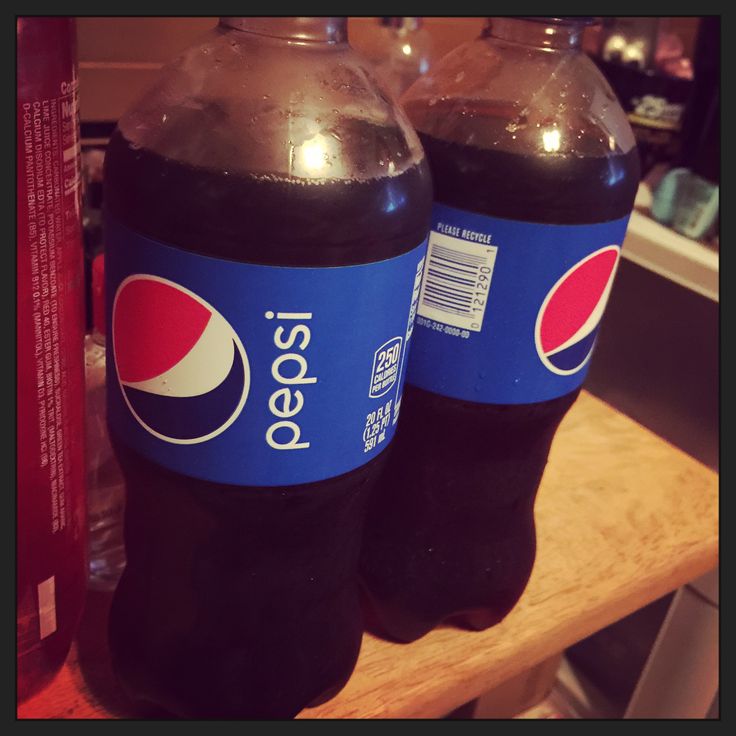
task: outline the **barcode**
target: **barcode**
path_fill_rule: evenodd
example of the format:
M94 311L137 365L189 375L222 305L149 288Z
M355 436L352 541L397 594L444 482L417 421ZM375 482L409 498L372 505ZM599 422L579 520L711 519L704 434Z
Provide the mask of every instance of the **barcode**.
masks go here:
M423 317L471 331L480 331L482 327L497 250L497 246L475 243L432 231L430 234L418 312Z
M38 584L38 608L40 635L40 640L54 633L57 627L56 614L55 583L55 579L52 575L51 577Z

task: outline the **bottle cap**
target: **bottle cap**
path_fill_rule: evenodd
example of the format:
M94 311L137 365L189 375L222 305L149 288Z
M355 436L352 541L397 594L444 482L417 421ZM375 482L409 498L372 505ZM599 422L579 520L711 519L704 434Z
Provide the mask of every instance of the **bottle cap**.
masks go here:
M519 17L523 19L538 22L559 25L569 25L573 24L578 25L593 25L599 22L599 18L592 16L548 16L534 16L532 17Z
M422 17L380 17L380 25L399 29L414 30L418 30L422 25Z
M249 17L220 17L221 26L265 36L301 41L328 42L335 43L347 41L347 17L278 17Z

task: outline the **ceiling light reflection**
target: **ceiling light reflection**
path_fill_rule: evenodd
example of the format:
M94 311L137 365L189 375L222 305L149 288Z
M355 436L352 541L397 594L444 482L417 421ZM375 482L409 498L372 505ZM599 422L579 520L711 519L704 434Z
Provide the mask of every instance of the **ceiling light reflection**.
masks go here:
M559 129L550 129L542 131L542 141L545 152L555 152L559 151L561 144L561 137Z

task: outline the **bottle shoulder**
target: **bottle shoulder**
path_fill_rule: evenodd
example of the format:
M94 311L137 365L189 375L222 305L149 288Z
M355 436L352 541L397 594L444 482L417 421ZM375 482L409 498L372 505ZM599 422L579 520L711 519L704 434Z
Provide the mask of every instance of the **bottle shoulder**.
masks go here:
M368 63L347 44L300 44L217 28L161 70L155 82L119 122L120 131L131 144L187 164L244 173L255 173L311 179L372 179L410 168L421 160L423 151L407 118L374 77Z
M484 37L462 45L443 58L401 98L412 122L421 133L456 143L473 145L480 148L532 155L550 153L575 156L604 157L629 153L636 145L628 120L615 95L599 70L586 54L578 50L538 49Z

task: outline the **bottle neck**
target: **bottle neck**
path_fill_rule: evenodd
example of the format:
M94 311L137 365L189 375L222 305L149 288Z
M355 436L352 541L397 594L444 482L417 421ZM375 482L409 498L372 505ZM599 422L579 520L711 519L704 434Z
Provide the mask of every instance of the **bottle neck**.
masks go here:
M255 34L288 40L306 42L343 43L347 41L347 17L221 17L219 22L222 27Z
M494 17L489 19L482 35L488 36L509 42L539 48L565 50L577 49L581 47L584 25L577 23L573 20L563 20L552 18L524 18Z
M393 28L398 30L415 31L422 27L422 17L380 17L380 24L385 27Z

